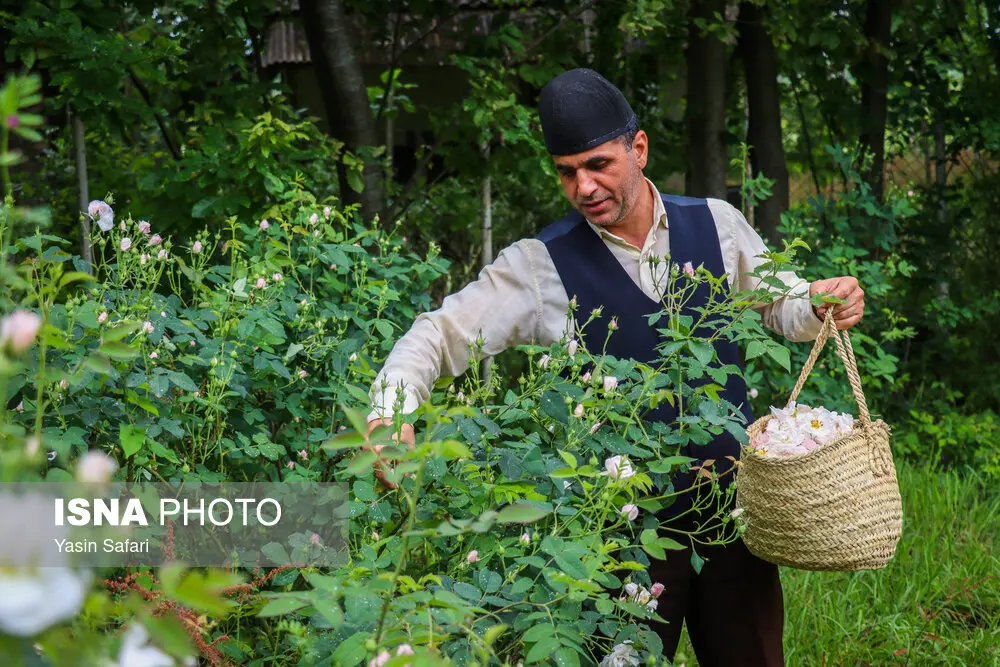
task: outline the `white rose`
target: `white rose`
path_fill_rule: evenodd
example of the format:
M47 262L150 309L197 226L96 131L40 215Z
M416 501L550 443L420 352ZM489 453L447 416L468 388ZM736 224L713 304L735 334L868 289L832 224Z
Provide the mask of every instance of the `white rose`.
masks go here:
M625 642L614 646L611 653L601 661L600 667L637 667L640 663L637 651L633 648L631 640L626 640Z
M110 457L103 452L98 450L90 450L83 455L78 461L76 474L79 481L87 483L107 483L118 468L117 463Z
M108 667L175 667L178 663L170 656L156 647L148 643L149 637L145 627L137 623L130 626L124 636L118 658L114 663L108 663ZM187 657L180 663L186 667L195 667L197 663L194 657Z
M0 569L0 633L25 637L37 635L52 626L75 616L82 606L89 583L89 574L70 569L68 555L52 549L53 542L68 538L67 528L53 525L51 499L39 494L23 495L0 493L0 561L3 565Z
M630 462L626 456L618 455L606 459L605 464L606 471L613 479L622 480L632 477L636 474L632 467Z

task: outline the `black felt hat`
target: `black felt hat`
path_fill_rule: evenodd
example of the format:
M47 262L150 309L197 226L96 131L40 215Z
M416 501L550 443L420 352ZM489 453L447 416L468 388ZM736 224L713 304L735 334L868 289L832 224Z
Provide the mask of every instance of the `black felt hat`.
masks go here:
M596 71L580 68L567 71L550 80L541 91L539 101L539 113L547 148L551 155L569 155L583 152L636 129L638 124L636 115L620 90Z

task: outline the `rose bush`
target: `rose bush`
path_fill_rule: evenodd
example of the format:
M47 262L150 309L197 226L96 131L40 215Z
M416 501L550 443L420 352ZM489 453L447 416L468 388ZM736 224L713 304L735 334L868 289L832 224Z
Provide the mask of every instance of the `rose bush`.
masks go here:
M0 214L2 335L0 399L1 481L338 481L351 488L348 564L325 569L288 564L268 572L187 570L179 564L160 569L98 571L5 569L0 580L0 653L8 664L188 664L195 655L209 664L468 665L539 663L627 665L663 662L658 636L649 627L665 587L645 574L650 558L693 544L692 563L700 569L699 545L735 539L740 523L725 513L734 488L721 489L711 462L698 471L697 526L684 529L657 517L677 496L669 479L693 460L677 453L726 430L745 440L739 410L716 394L736 367L717 367L711 342L735 339L788 367L788 353L764 333L751 304L776 297L764 288L683 316L680 309L700 281L717 294L723 283L695 266L672 266L664 311L651 321L665 335L659 361L650 365L609 357L574 338L545 348L522 347L532 361L527 373L515 379L496 372L484 383L475 364L466 378L442 378L430 402L405 419L418 427L415 448L381 450L395 465L396 491L377 486L371 470L376 454L362 449L369 386L396 337L431 303L428 287L448 269L434 247L422 258L385 226L364 226L333 200L319 200L296 180L270 192L276 202L251 219L229 218L222 230L175 240L152 220L133 220L108 197L91 203L93 267L65 250L67 241L41 233L34 213L15 208L9 197ZM665 401L684 406L677 424L646 423L642 414ZM790 263L792 244L761 273L766 282ZM726 321L706 340L692 333L707 321ZM372 435L387 445L401 421ZM593 342L619 333L614 320ZM593 314L575 313L586 328Z

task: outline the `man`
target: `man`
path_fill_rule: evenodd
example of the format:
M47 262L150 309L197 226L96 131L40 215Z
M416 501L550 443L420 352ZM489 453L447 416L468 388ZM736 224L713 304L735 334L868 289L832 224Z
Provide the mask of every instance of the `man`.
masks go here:
M649 262L654 256L704 267L741 289L757 286L748 274L763 262L764 243L737 210L722 200L662 197L643 174L649 143L623 93L593 70L574 69L551 80L540 94L539 109L545 140L567 197L576 212L546 229L535 239L523 239L506 248L469 286L446 298L439 310L419 316L410 331L394 347L372 390L374 408L368 430L389 422L397 388L403 393L403 411L408 413L428 398L438 376L463 374L469 364L469 343L481 335L487 356L522 343L550 344L574 335L576 324L566 318L571 298L576 298L584 317L596 306L603 306L602 318L618 317L620 329L611 337L607 353L643 361L655 356L656 335L643 316L660 309L660 294L668 273L665 262ZM700 575L694 572L686 552L672 552L666 561L653 561L649 576L667 586L658 611L669 623L656 625L668 657L675 651L684 619L702 666L782 665L783 602L777 568L752 556L740 542L710 552ZM827 292L845 302L834 306L834 318L839 329L855 326L864 314L864 294L853 277L837 277L808 284L791 273L778 274L796 298L783 298L759 308L765 326L795 342L815 339L829 304L814 310L806 296ZM740 454L734 439L726 434L707 446L720 456ZM735 405L747 405L746 387L739 378L726 387L726 398ZM721 363L740 363L735 345L721 342L715 349ZM403 440L413 443L413 426L402 426ZM592 330L607 331L607 327L591 323Z

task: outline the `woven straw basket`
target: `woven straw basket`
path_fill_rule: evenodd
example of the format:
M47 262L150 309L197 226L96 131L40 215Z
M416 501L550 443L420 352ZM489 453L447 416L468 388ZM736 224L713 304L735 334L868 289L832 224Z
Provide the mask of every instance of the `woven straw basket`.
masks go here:
M896 474L889 445L890 429L882 420L872 421L862 389L853 350L847 333L838 331L832 321L832 307L788 401L795 401L828 338L833 337L846 370L859 411L852 432L815 450L782 458L766 458L748 446L742 447L741 466L736 477L737 494L736 505L743 510L746 527L743 539L749 550L762 559L776 564L807 570L858 570L882 568L893 558L902 527L902 509ZM746 431L751 438L762 432L771 418L770 414L755 421Z

